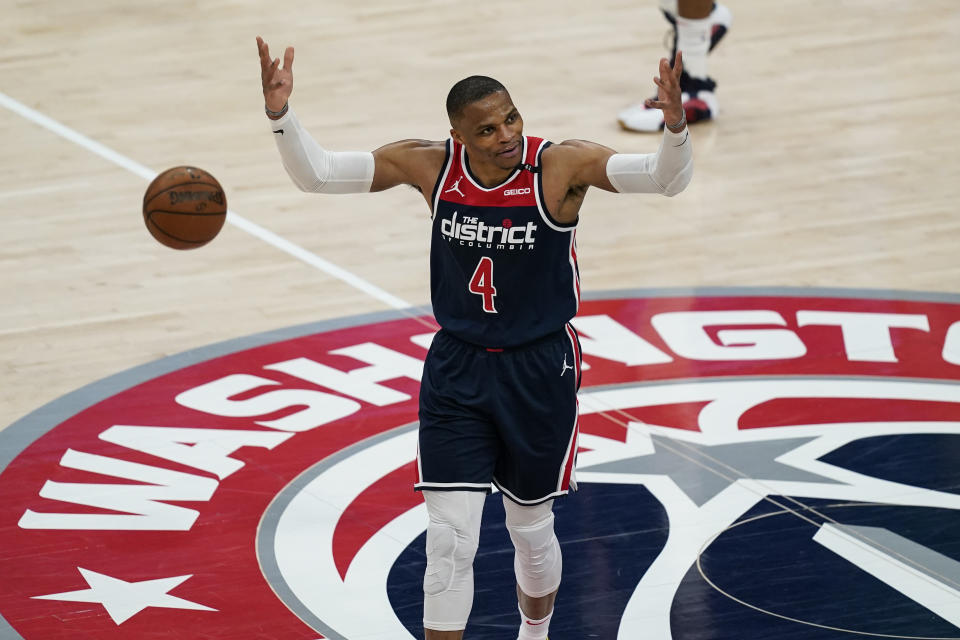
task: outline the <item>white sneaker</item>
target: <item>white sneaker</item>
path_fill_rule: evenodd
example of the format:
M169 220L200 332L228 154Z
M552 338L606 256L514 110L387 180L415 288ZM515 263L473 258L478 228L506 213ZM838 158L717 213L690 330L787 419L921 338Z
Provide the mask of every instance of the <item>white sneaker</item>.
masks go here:
M688 123L702 122L716 117L719 109L715 94L716 83L711 79L692 78L685 72L681 77L682 100ZM629 131L642 132L659 132L664 126L664 118L661 110L647 108L642 102L630 105L619 112L617 118L621 127ZM732 14L728 7L716 2L709 17L711 21L711 35L710 52L723 39L732 24ZM673 27L673 51L671 59L676 56L676 17L664 10L664 15Z
M680 79L683 107L688 124L706 121L715 117L719 112L719 105L714 91L716 83L709 79L701 79L693 78L684 72ZM637 132L659 132L664 126L664 120L663 113L660 109L648 108L642 102L627 107L620 112L617 117L620 126L626 130Z
M629 106L619 112L617 118L618 122L622 128L629 131L642 132L656 132L661 130L664 126L664 121L663 112L659 109L649 108L643 103L638 103Z

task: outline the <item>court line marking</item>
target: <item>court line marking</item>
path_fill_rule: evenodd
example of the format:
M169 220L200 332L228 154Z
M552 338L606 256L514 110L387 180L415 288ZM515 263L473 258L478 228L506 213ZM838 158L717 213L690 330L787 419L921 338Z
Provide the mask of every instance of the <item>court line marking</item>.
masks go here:
M0 198L12 198L53 193L60 191L75 189L87 186L89 183L85 181L68 182L56 183L38 187L14 190L0 192Z
M904 640L959 640L953 636L945 637L909 636L862 631L832 626L804 620L792 617L762 608L737 597L720 587L708 576L702 565L701 559L703 554L712 543L724 533L737 527L748 524L754 521L787 513L797 515L791 508L777 505L783 507L784 511L762 514L734 522L723 530L713 535L702 547L697 556L696 565L699 575L716 591L731 600L745 607L767 615L799 624L861 636L897 639ZM867 507L876 505L861 503L840 503L832 506L846 506ZM860 544L873 542L870 538L860 535L863 540ZM832 526L828 524L821 524L818 533L825 527Z
M369 295L390 307L397 309L408 309L412 305L365 280L345 269L297 245L228 209L227 222L280 250ZM22 117L138 176L150 181L159 173L127 157L0 92L0 105Z

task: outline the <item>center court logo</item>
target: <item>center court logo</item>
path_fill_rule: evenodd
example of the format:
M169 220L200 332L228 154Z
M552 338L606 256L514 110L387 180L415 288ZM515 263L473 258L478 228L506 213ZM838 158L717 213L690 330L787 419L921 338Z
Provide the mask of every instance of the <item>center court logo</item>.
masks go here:
M935 534L960 512L955 465L939 465L960 436L960 303L951 299L893 299L826 292L739 293L719 290L692 296L666 291L583 302L577 319L585 360L578 480L582 491L558 504L558 532L568 549L562 593L552 628L568 636L696 638L690 616L670 617L691 601L715 598L711 607L727 613L710 624L742 639L767 637L770 625L900 637L957 637L960 625L952 598L960 553ZM269 627L269 638L418 638L419 559L427 519L419 495L413 492L418 381L431 336L418 321L391 316L296 328L213 347L120 374L53 403L0 432L3 453L0 540L2 574L0 638L148 637L227 638ZM890 624L829 609L829 595L776 598L752 588L772 561L737 536L757 537L768 527L781 532L762 547L815 559L834 582L876 584L882 600L902 621ZM492 637L518 617L488 592L511 593L503 563L478 563L474 638ZM583 539L611 541L589 549L590 569L612 586L602 605L616 610L598 620L592 585L576 577L586 555L574 551ZM509 548L491 507L483 539L500 551ZM604 558L598 550L628 539L637 543L626 556ZM815 569L777 578L787 589L819 572ZM589 524L583 537L564 532L564 528ZM623 504L617 519L596 515ZM640 525L617 531L634 515ZM923 531L930 513L939 524Z

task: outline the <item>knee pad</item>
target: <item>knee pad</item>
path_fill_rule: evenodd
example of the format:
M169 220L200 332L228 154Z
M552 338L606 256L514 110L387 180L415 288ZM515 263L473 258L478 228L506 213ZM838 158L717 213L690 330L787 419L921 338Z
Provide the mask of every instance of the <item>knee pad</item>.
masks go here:
M426 544L427 565L423 585L424 593L428 595L438 595L453 588L455 582L461 582L467 574L472 575L472 563L477 550L478 542L465 535L461 534L451 525L431 522L428 526Z
M473 562L479 543L480 520L485 494L479 493L463 496L472 492L429 492L424 492L430 514L426 544L427 565L423 581L424 601L424 627L439 631L454 631L464 629L472 607L474 591L473 584Z
M562 558L559 543L553 529L554 518L550 503L533 507L522 507L504 500L507 513L507 528L515 549L515 570L517 582L522 592L531 597L543 597L557 590L560 583L562 571Z

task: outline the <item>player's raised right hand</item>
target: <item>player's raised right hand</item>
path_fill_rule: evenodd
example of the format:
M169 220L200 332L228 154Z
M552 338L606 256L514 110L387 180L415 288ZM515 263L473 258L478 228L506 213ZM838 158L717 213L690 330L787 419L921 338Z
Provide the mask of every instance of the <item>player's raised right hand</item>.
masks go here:
M294 57L294 47L287 47L284 54L283 67L280 67L280 58L271 59L268 44L258 35L257 42L260 61L263 92L266 106L271 111L280 111L287 102L292 92L293 84L292 66Z

